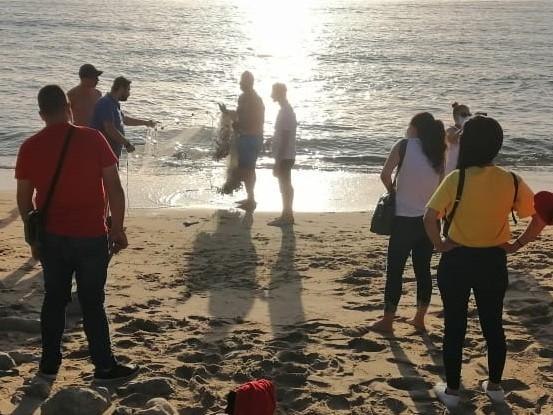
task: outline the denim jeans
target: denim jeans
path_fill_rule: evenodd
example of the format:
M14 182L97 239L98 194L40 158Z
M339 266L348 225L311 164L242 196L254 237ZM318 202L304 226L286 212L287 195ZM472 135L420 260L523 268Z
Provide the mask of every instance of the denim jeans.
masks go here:
M385 312L396 312L402 292L402 281L407 259L411 255L417 286L417 306L428 306L431 298L432 286L430 263L433 251L433 246L425 231L422 217L408 217L396 216L393 221L388 248L385 293Z
M444 308L444 321L443 357L448 387L455 390L459 388L462 360L462 351L466 333L467 323L468 304L471 290L474 294L480 323L487 346L489 378L493 383L500 383L506 360L506 342L502 319L504 295L508 286L508 275L505 251L500 247L486 248L476 248L460 247L442 254L438 269L438 284Z
M109 262L107 237L77 238L46 234L43 241L43 248L41 252L41 261L43 269L45 294L41 312L42 350L41 366L52 370L58 368L62 362L61 347L61 341L65 326L65 313L67 304L71 301L72 278L74 273L76 279L78 296L82 311L84 328L92 361L95 366L102 369L110 368L116 363L111 351L108 322L104 307L105 294L104 289L107 277L107 267Z

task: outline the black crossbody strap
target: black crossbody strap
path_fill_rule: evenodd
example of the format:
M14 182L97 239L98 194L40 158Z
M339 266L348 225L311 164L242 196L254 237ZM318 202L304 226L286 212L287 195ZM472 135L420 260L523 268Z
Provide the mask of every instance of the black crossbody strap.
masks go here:
M450 214L446 218L446 223L447 229L448 231L450 226L452 222L460 201L463 193L465 178L465 169L461 168L459 171L459 178L456 195L454 204Z
M65 136L64 143L62 149L54 175L48 191L44 205L39 209L41 213L43 218L45 218L54 192L60 175L64 159L66 155L70 139L73 133L75 127L71 124Z
M407 139L402 139L399 144L399 154L400 158L399 161L392 185L392 186L395 190L397 178L405 157L408 142Z
M519 186L519 182L517 176L512 172L511 171L512 178L513 176L514 185L515 193L514 191L513 205L511 209L511 213L515 226L518 222L514 213L514 206L516 202L518 195Z

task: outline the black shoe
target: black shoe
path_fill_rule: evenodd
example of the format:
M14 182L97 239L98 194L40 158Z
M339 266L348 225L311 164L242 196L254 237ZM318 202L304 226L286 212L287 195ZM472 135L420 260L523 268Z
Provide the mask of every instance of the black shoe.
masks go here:
M38 376L44 379L49 380L55 380L58 374L59 370L59 366L55 366L49 367L46 365L42 365L42 363L39 367Z
M105 370L96 369L94 375L94 381L99 382L111 382L124 381L129 380L138 374L140 368L136 365L127 365L119 363L116 363L111 369Z

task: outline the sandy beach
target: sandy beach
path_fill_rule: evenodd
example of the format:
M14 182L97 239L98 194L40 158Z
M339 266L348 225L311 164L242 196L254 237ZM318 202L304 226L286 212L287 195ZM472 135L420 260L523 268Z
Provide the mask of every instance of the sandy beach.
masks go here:
M377 318L381 313L384 282L386 239L368 233L369 213L299 213L293 230L266 226L270 213L255 213L251 227L243 212L231 210L144 210L130 210L127 222L130 247L112 259L107 289L107 308L111 323L112 339L117 355L142 365L138 383L157 379L165 388L110 388L111 405L105 413L142 408L148 399L162 395L182 414L215 414L223 410L227 391L244 381L264 377L276 382L279 414L443 414L444 408L435 400L431 387L443 374L440 349L442 326L440 299L435 285L426 334L418 334L404 321L414 313L415 289L413 273L408 267L395 335L387 338L371 332L361 337L347 336L347 329ZM509 349L503 385L507 392L508 407L494 407L478 389L479 381L486 378L486 351L474 310L471 314L464 355L462 405L460 413L490 414L494 413L553 414L553 329L552 230L547 230L539 241L510 258L510 283L504 315ZM0 372L0 414L38 414L46 395L31 386L41 348L37 323L42 295L41 267L30 256L22 237L22 225L16 213L13 191L0 194L0 322L0 351L9 353L17 366ZM92 372L78 308L70 304L64 346L64 364L49 394L70 386L91 387ZM24 318L26 326L16 326Z

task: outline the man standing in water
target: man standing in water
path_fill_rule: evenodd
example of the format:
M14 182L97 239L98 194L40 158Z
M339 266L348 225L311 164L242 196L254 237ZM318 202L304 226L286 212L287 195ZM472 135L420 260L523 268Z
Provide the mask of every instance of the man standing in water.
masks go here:
M39 114L47 126L21 144L17 158L15 176L17 180L17 204L26 229L29 229L29 211L39 209L44 216L42 222L44 228L39 240L30 240L33 257L40 259L43 270L44 286L44 298L41 311L42 356L39 367L39 374L44 378L53 379L57 376L62 360L61 346L65 323L66 306L70 302L73 273L76 279L78 296L82 311L84 329L88 342L90 356L95 367L94 380L103 382L127 379L139 373L137 366L120 364L113 355L110 340L108 320L104 308L105 286L110 255L126 248L128 244L124 226L125 199L117 168L117 159L104 138L98 131L72 125L70 105L63 90L58 85L47 85L41 89L38 95ZM106 193L110 204L113 218L111 229L107 230L104 219ZM55 189L50 187L56 176ZM59 170L57 166L63 156Z
M120 158L123 146L129 154L136 149L125 136L124 125L131 126L142 126L155 127L156 121L133 118L125 114L120 107L120 102L126 102L130 95L131 81L122 76L115 78L112 86L111 91L97 101L91 122L90 127L98 130L104 134L117 157Z
M254 84L254 78L252 72L246 71L241 75L240 83L240 87L243 92L238 99L237 115L238 119L235 126L238 130L239 136L237 144L238 150L238 155L239 173L242 181L244 182L248 199L238 202L238 207L248 211L252 211L256 208L256 203L254 195L254 190L256 179L256 174L255 170L257 158L262 149L263 141L263 134L264 116L265 108L262 100L253 88Z
M280 109L275 124L275 130L272 142L272 154L275 160L273 171L273 175L278 178L283 207L281 217L267 223L272 226L284 226L294 224L293 205L294 190L292 186L291 177L291 171L295 161L296 151L296 131L297 125L296 116L293 109L287 99L287 89L285 84L279 83L275 83L272 88L271 98L280 105Z
M101 92L96 87L99 81L99 77L104 71L97 70L92 64L85 64L80 67L79 72L80 84L68 91L67 95L69 99L73 116L73 121L75 125L82 126L89 126L94 110L95 104L101 97Z

